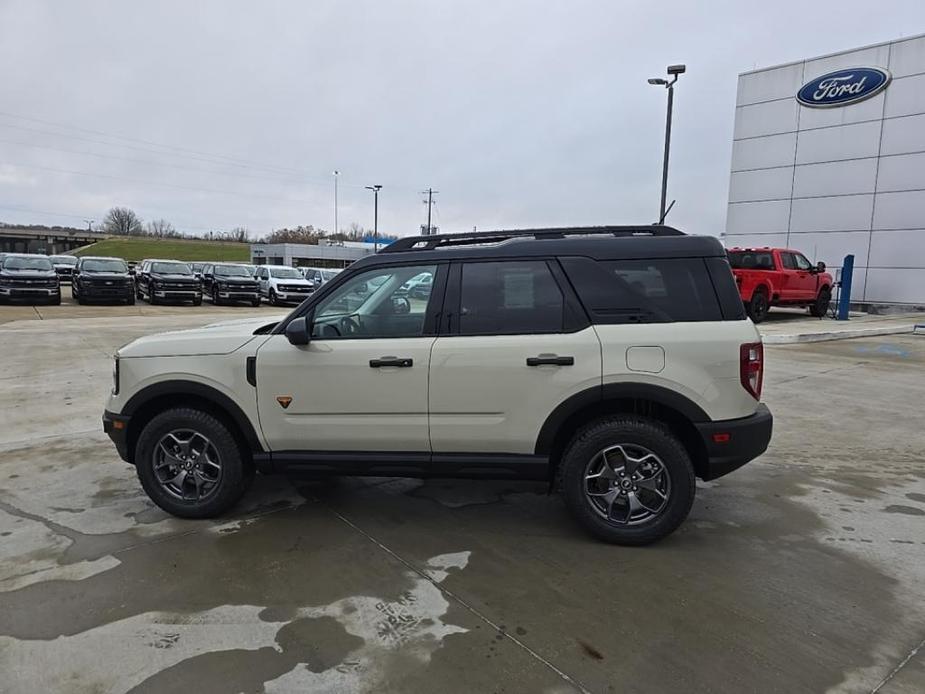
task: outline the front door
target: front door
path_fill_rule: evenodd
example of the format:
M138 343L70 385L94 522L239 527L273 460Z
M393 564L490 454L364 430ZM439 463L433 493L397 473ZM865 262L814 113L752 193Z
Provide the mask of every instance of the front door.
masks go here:
M435 321L429 309L430 297L410 298L404 283L424 271L435 276L438 264L426 265L379 267L357 275L333 291L313 308L312 340L305 346L292 346L284 335L273 335L257 351L257 394L260 423L272 451L386 451L429 452L427 401L430 354L435 338Z
M455 267L447 287L446 329L437 339L432 352L430 383L431 440L437 469L437 453L485 453L532 454L542 425L556 406L575 393L601 384L602 369L601 344L593 328L577 316L573 296L554 260L466 262Z

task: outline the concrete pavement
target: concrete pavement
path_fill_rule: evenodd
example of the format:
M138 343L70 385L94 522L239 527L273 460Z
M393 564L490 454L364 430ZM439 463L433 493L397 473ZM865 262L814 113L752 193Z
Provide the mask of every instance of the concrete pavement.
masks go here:
M925 687L925 437L921 429L921 394L925 388L925 337L903 336L769 347L765 397L776 417L770 451L740 471L711 483L700 483L692 515L677 533L655 546L639 549L604 546L583 534L544 485L492 482L347 479L323 484L259 477L237 512L218 521L179 521L154 508L99 428L114 349L137 335L217 320L210 309L181 314L11 322L0 327L0 606L0 692L296 691L509 692L921 692ZM219 309L249 316L253 309Z

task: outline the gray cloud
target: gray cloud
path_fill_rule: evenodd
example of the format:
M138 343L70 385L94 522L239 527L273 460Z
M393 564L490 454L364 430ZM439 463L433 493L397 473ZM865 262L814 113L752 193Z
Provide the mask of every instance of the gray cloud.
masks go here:
M0 220L79 224L82 217L99 218L111 204L130 205L146 218L167 217L183 230L224 229L243 224L258 234L286 224L333 225L332 169L341 169L340 222L371 225L372 203L364 185L381 183L380 229L404 235L415 232L426 214L418 191L430 185L439 190L436 222L445 230L538 225L652 222L657 212L665 94L645 82L675 61L690 66L677 88L669 196L678 200L669 221L695 233L718 233L724 225L737 73L742 71L917 33L925 21L925 5L918 2L647 3L643 2L278 2L54 2L2 0L0 10ZM238 164L194 154L186 150L232 157ZM15 117L10 114L65 124L80 131ZM134 138L118 141L88 130ZM167 144L175 149L149 146L134 140Z

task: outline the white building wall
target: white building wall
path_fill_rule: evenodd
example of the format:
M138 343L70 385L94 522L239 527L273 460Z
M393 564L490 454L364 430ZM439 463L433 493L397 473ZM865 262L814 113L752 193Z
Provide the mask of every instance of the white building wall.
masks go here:
M725 242L727 246L787 246L803 251L809 258L839 269L846 254L856 255L852 297L854 301L925 304L925 35L739 75ZM794 97L803 84L825 73L844 68L865 66L888 68L894 79L884 91L858 104L831 108L801 107Z

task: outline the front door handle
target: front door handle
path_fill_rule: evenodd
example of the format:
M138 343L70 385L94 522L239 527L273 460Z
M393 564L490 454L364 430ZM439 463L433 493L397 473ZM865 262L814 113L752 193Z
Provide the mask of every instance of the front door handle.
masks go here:
M527 357L526 362L527 366L555 365L560 366L567 366L574 365L574 356L560 356L553 354L542 354L535 357Z
M386 356L376 359L371 359L369 362L369 366L373 368L392 367L409 368L413 366L413 358L400 358L392 356Z

